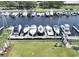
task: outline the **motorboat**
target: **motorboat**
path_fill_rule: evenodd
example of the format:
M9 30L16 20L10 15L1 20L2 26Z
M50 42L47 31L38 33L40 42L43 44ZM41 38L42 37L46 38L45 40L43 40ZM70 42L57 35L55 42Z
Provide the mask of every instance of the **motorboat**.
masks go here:
M60 27L58 25L54 25L53 28L56 34L60 34Z
M33 17L36 16L36 12L32 12L31 16Z
M22 15L23 17L27 17L28 12L27 14L27 12L23 12Z
M48 25L44 28L46 29L47 35L52 36L50 35L54 35L54 34L53 30L51 26Z
M37 16L41 16L43 15L39 12L38 11Z
M41 12L40 16L45 16L45 13L43 12Z
M22 27L19 23L18 27L19 33L21 31Z
M53 16L54 14L52 10L50 10L50 16Z
M30 27L27 25L26 24L23 30L24 35L25 34L29 31Z
M45 14L46 17L50 16L50 13L47 11Z
M22 27L20 24L19 25L14 27L14 34L20 34Z
M20 13L15 12L10 15L15 16L16 16Z
M44 27L41 25L39 25L38 28L38 35L43 35L44 33Z
M63 24L65 25L61 25L61 29L62 29L64 33L69 34L71 34L70 29L70 25L68 24Z
M37 30L37 26L35 25L31 25L29 33L32 37L33 36L36 34Z
M11 14L7 12L4 13L1 13L5 16L9 16Z

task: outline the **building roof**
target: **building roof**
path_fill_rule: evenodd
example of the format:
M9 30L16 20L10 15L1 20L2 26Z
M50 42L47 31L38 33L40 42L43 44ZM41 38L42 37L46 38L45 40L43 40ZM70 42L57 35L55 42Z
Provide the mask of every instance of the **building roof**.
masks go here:
M79 4L79 1L65 1L64 4Z

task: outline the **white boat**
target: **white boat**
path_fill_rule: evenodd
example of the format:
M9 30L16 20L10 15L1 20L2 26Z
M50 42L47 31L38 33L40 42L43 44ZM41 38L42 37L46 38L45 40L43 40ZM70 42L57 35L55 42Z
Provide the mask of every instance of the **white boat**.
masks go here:
M53 30L51 26L48 25L44 28L46 29L47 35L52 36L50 35L54 35L54 34Z
M10 15L15 16L16 16L20 13L14 12Z
M63 24L65 25L61 25L61 29L67 34L71 34L70 29L70 25L68 24Z
M20 34L20 32L22 28L22 27L19 23L18 27L18 31Z
M45 13L43 12L42 11L40 16L45 16Z
M23 30L23 33L27 33L29 31L30 27L27 25L26 25Z
M36 34L37 30L37 26L35 25L31 25L29 33L31 34L29 35L33 35L32 36Z
M58 25L54 25L53 28L56 33L56 34L60 34L60 27Z
M39 25L38 28L38 32L41 36L44 32L44 27L41 25Z
M36 12L34 12L30 15L33 17L36 16Z
M7 12L4 13L1 13L5 16L9 16L11 14Z
M46 12L46 15L47 17L51 15L50 14L49 12Z
M50 10L50 16L53 16L54 14L52 10Z
M27 17L28 13L27 12L23 12L22 15L22 16Z
M41 13L37 13L37 16L42 16L42 14Z

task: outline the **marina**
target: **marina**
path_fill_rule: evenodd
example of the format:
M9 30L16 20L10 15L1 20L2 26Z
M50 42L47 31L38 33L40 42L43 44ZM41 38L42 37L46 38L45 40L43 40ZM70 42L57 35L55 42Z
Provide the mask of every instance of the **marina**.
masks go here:
M26 29L26 33L22 32L21 30L19 32L17 31L16 33L19 33L15 35L15 34L13 34L14 32L13 32L13 29L10 35L8 36L8 39L26 39L27 40L27 39L52 39L53 40L54 38L59 40L59 39L62 40L63 37L65 36L67 40L69 40L69 41L79 41L79 36L69 36L69 34L67 34L67 32L64 31L64 29L62 29L60 31L61 32L61 35L56 35L54 34L55 32L53 32L53 27L52 28L48 25L43 28L42 25L40 25L38 27L36 25L31 25L30 27L28 26L23 29L24 32L24 29ZM41 34L39 35L39 33ZM35 26L33 27L33 26ZM37 28L39 28L37 29ZM19 26L18 26L19 27ZM62 31L63 30L63 31ZM20 34L19 34L20 33ZM64 36L63 35L64 35ZM66 36L65 35L66 35Z
M0 57L78 57L79 55L79 2L75 1L43 1L0 1Z
M4 25L4 26L8 27L12 26L17 29L13 30L16 31L14 33L15 35L13 35L9 38L11 38L15 37L15 39L17 35L17 38L19 38L18 34L19 34L21 38L22 35L22 38L61 38L62 36L62 32L61 34L62 31L70 36L74 36L76 36L74 35L78 36L79 31L75 26L79 25L78 24L78 20L79 16L72 16L72 15L68 17L64 16L66 15L61 16L63 17L57 16L54 15L56 14L52 11L48 12L48 10L46 13L42 12L41 13L37 12L39 13L33 12L32 13L28 15L29 12L25 11L23 13L19 13L15 12L10 14L10 13L7 12L3 13L2 14L0 20L1 21L0 26ZM9 14L13 17L17 17L16 18L12 18L9 16L8 16ZM28 16L32 16L34 18L28 18ZM39 16L43 16L46 15L46 17L37 17ZM63 14L65 14L66 13L71 11L65 11L65 13ZM22 17L16 16L20 14L20 16L24 16ZM60 14L62 14L62 12L57 13ZM72 37L71 38L69 37L67 38L70 39L72 38L73 39ZM3 15L7 15L8 17L7 17ZM26 35L28 33L31 35ZM48 16L51 15L51 17ZM68 19L68 21L65 20ZM18 30L19 33L17 33ZM73 22L74 20L74 24Z

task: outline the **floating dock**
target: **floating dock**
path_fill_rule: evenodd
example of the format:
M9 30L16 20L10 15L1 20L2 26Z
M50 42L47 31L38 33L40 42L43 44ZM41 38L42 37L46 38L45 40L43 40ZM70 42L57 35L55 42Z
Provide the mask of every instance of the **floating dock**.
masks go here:
M56 36L56 35L48 36L47 33L44 31L45 35L41 36L36 35L36 36L30 36L28 32L24 37L23 35L13 35L12 33L14 32L11 32L11 34L9 35L8 39L26 39L27 40L27 39L55 39L56 38L56 39L62 39L63 38L63 39L66 39L71 41L79 41L79 36L69 36L64 31L62 31L62 35L61 36ZM76 27L73 26L73 27L76 31L79 31ZM66 35L64 36L64 35ZM2 27L3 28L3 27ZM23 34L23 33L22 33ZM66 37L65 37L66 36ZM66 41L66 40L65 41Z
M58 39L62 37L60 36L17 36L13 35L8 38L13 39L49 39L58 38Z
M74 26L73 27L78 33L79 31L79 29Z
M0 32L4 27L3 25L0 29Z

